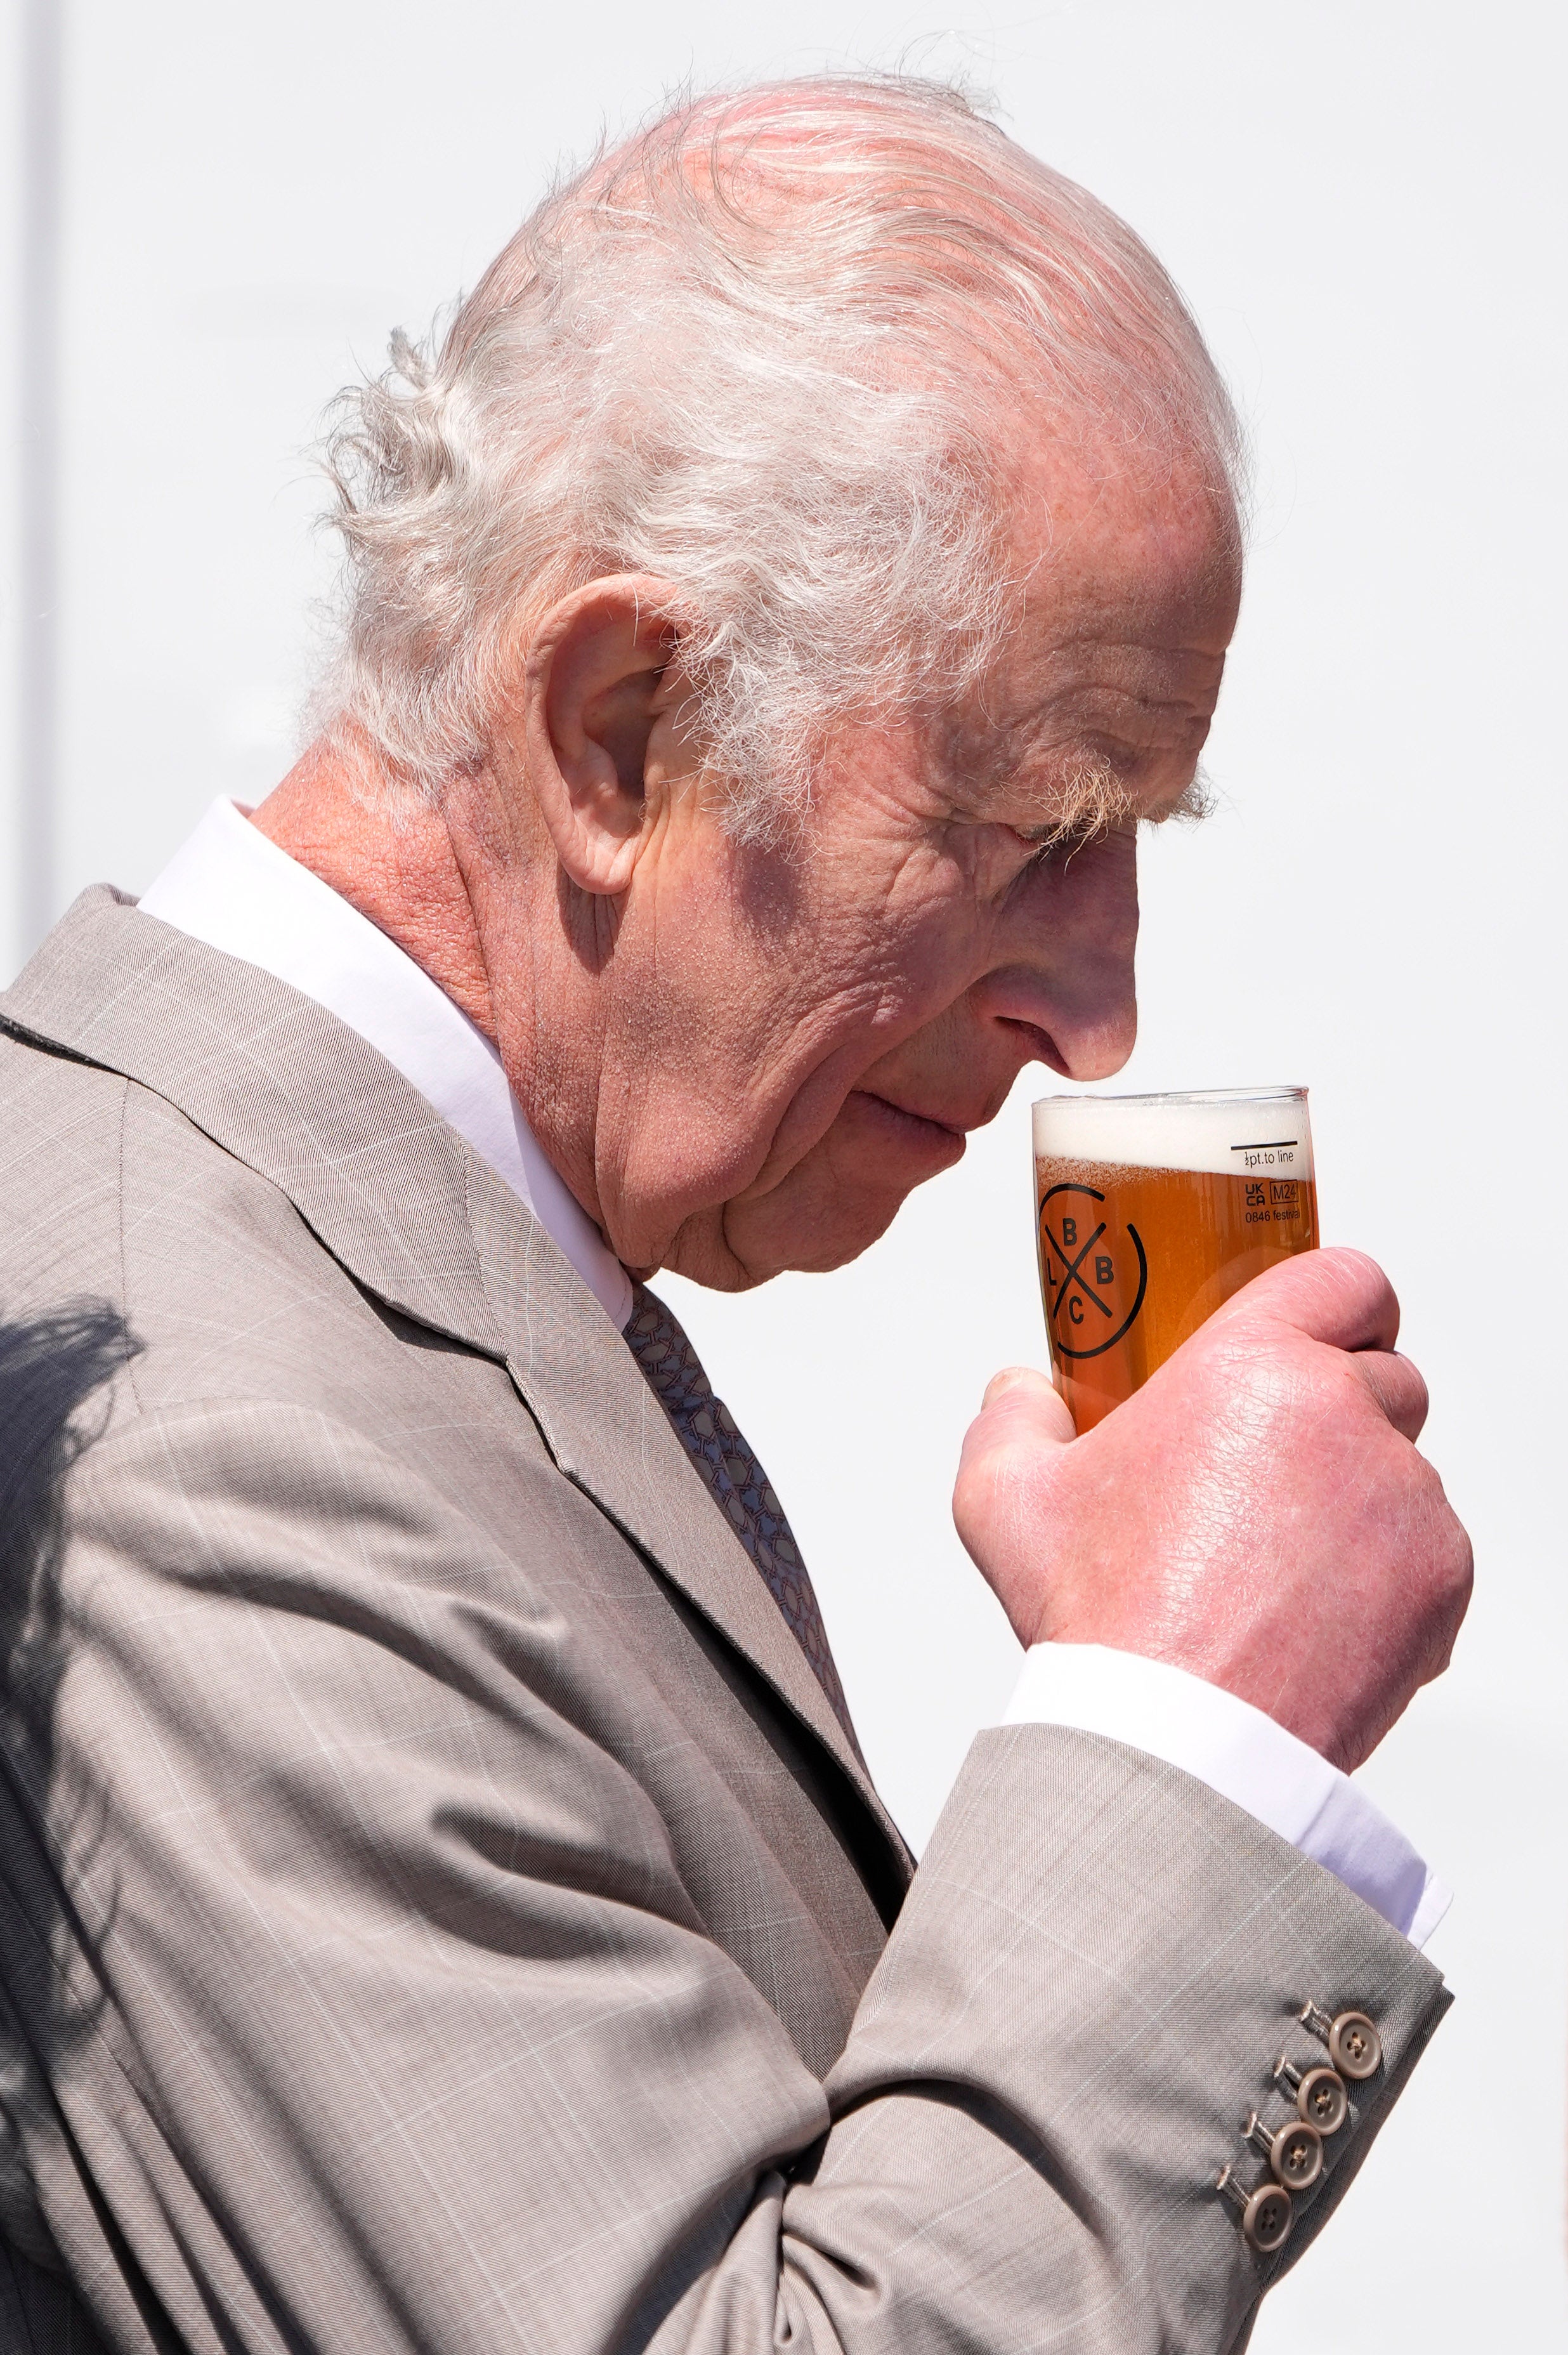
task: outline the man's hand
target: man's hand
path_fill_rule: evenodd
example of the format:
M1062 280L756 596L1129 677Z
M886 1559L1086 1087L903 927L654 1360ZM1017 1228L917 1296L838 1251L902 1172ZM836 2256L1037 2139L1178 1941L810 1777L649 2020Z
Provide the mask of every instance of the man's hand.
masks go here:
M1394 1352L1399 1304L1379 1267L1360 1252L1330 1249L1278 1264L1228 1301L1133 1398L1080 1439L1064 1403L1041 1374L1018 1368L997 1376L965 1443L953 1508L959 1533L1026 1646L1043 1640L1100 1644L1165 1660L1237 1693L1349 1772L1370 1754L1420 1687L1445 1668L1472 1586L1472 1550L1435 1472L1413 1445L1426 1417L1427 1390L1413 1364Z

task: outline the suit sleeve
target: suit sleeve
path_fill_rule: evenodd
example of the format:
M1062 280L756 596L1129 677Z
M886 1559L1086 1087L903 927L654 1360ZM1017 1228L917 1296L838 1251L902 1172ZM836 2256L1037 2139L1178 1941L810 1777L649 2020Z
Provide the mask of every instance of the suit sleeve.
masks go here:
M85 1456L59 1524L37 1527L9 1561L0 1960L6 1993L0 2224L58 2252L113 2349L365 2355L609 2355L649 2348L688 2355L1005 2355L1039 2341L1072 2355L1218 2355L1236 2345L1280 2259L1256 2254L1213 2181L1229 2163L1251 2184L1267 2170L1238 2137L1250 2109L1285 2117L1274 2062L1326 2058L1296 2019L1304 2002L1369 2012L1385 2047L1285 2251L1293 2255L1332 2207L1444 2006L1438 1974L1333 1877L1197 1781L1110 1741L1041 1725L991 1732L976 1742L833 2074L817 2083L751 1982L704 1932L653 1799L579 1705L572 1629L544 1595L517 1592L484 1533L364 1437L299 1408L206 1404L121 1428Z
M1225 1689L1168 1662L1095 1645L1045 1643L1031 1646L1002 1722L1055 1724L1122 1741L1175 1765L1232 1801L1339 1878L1413 1945L1423 1948L1448 1907L1449 1892L1397 1828L1351 1779L1262 1710Z

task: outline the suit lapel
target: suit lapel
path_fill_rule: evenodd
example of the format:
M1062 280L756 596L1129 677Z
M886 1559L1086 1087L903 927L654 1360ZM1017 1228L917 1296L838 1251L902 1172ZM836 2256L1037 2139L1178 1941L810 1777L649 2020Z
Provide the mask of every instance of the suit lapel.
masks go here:
M908 1853L762 1578L727 1526L623 1339L587 1287L520 1199L373 1048L315 1002L269 975L148 918L107 886L81 895L0 1004L5 1027L133 1079L171 1103L218 1145L277 1186L356 1282L397 1310L506 1364L557 1463L724 1635L827 1750L859 1794L902 1863Z
M526 1214L508 1187L475 1157L470 1209L483 1280L517 1387L531 1404L559 1467L598 1502L764 1676L848 1774L901 1857L908 1853L805 1656L755 1566L733 1536L626 1344L538 1221Z

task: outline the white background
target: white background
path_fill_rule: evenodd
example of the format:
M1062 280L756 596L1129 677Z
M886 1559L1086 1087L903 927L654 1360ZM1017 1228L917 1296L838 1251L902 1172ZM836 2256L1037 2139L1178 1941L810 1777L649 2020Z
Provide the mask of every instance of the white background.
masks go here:
M1434 1948L1461 1998L1339 2219L1266 2309L1254 2343L1264 2355L1560 2346L1568 2315L1562 2241L1568 1738L1560 1430L1565 1158L1562 1089L1562 15L1543 5L1093 0L1031 10L688 0L561 10L469 1L68 1L59 904L92 879L141 889L215 793L258 798L285 765L312 659L308 607L330 579L304 445L335 387L477 274L556 161L650 106L674 80L902 59L988 84L1016 135L1126 213L1186 288L1253 422L1261 495L1249 590L1209 762L1226 805L1212 824L1147 856L1137 1087L1310 1082L1326 1235L1370 1246L1393 1272L1435 1401L1427 1443L1477 1540L1480 1584L1456 1666L1388 1742L1364 1778L1457 1889ZM925 1835L972 1732L1004 1705L1017 1656L952 1535L946 1503L960 1433L997 1365L1042 1353L1030 1237L1025 1080L1000 1120L853 1271L720 1302L670 1285L712 1370L784 1494L818 1583L870 1757L912 1837ZM16 375L6 377L0 565L8 652L17 641ZM3 17L0 157L16 157L20 15ZM5 184L0 298L16 317L19 192ZM10 971L26 943L7 900L0 961ZM0 818L14 832L19 782L9 762ZM6 661L0 720L14 719L15 661Z

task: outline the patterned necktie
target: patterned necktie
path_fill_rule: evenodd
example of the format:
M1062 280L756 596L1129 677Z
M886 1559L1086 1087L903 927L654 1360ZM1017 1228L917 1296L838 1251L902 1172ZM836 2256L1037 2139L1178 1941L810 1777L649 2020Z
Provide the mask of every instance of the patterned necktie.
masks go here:
M858 1758L861 1756L813 1587L777 1497L727 1409L715 1396L698 1357L679 1322L661 1301L639 1284L634 1286L634 1308L624 1336L642 1370L741 1542L758 1569L813 1669Z

